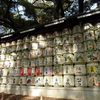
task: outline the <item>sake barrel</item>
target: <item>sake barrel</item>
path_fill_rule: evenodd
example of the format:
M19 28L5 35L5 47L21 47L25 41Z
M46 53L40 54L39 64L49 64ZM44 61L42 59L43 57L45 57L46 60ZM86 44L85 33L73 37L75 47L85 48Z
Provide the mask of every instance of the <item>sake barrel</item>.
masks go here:
M72 30L73 32L73 34L78 33L82 32L81 31L81 29L80 25L75 25Z
M95 86L100 87L100 75L96 75L97 78L96 79Z
M23 40L19 39L17 41L17 45L24 43L23 42Z
M63 73L64 75L69 74L74 74L74 69L73 65L64 65L63 68Z
M47 39L47 47L53 47L54 46L53 39L51 38L49 39Z
M63 45L66 44L73 43L74 42L74 38L73 35L69 34L65 34L67 35L62 36Z
M63 48L62 49L63 53L73 53L73 44L69 43L67 44L63 44Z
M2 70L2 76L7 76L8 72L8 70L9 69L5 68L3 69Z
M75 33L73 36L74 40L74 44L75 43L83 42L83 34L81 33Z
M57 45L62 45L63 44L62 37L58 36L60 37L55 37L54 40L54 44Z
M88 30L83 33L84 35L84 41L90 40L94 40L95 39L95 35L94 30Z
M44 50L43 55L45 56L49 56L53 55L53 48L51 47L46 47Z
M73 44L73 52L84 52L84 44L82 43L76 43L78 44Z
M74 60L74 56L71 52L70 54L64 53L66 54L63 54L64 59L64 63L67 64L73 64Z
M19 83L19 77L12 77L12 84L18 85Z
M16 66L19 67L17 68L22 67L22 63L21 60L16 60Z
M13 77L7 77L7 84L12 85L13 83Z
M74 75L64 75L63 80L63 85L66 87L70 87L75 85L74 80Z
M10 61L4 61L4 66L5 68L9 68L10 66Z
M78 87L82 87L87 86L87 80L86 76L75 76L75 86Z
M4 62L2 61L0 61L0 68L3 68L4 66Z
M94 29L93 25L90 23L86 23L83 25L83 29L86 30L90 29Z
M31 44L31 48L35 50L38 49L38 42L32 42Z
M99 39L100 42L100 29L96 30L95 31L95 38L98 42Z
M66 51L67 47L66 50L64 46L56 46L56 48L55 46L53 50L55 51L53 51L54 55L58 55L57 54L59 55L67 52ZM64 48L64 49L63 50L63 48Z
M69 30L70 29L67 28L63 29L62 34L62 35L69 34L70 34Z
M82 75L86 74L86 66L81 64L77 64L79 65L74 65L74 69L75 75Z
M29 52L30 51L23 51L22 53L22 57L27 59L28 58L30 57Z
M1 49L1 54L5 54L7 49L3 47Z
M52 86L53 85L52 81L53 83L52 79L52 76L44 76L44 86Z
M41 35L38 35L37 37L37 41L40 41L45 40L45 36Z
M18 68L14 68L13 71L13 76L17 76L16 77L20 76L20 69Z
M26 42L30 42L30 38L28 37L24 37L23 41Z
M55 65L57 66L53 66L53 75L62 75L63 73L63 66L61 65Z
M43 66L44 64L44 58L42 57L40 58L38 58L39 64L39 66Z
M2 83L0 84L6 84L7 82L6 77L2 77Z
M44 84L44 82L43 77L35 77L35 86L43 86Z
M31 60L30 62L31 64L30 65L31 67L35 67L35 60Z
M54 65L59 64L64 64L64 56L62 55L57 55L55 56L54 57Z
M0 77L4 76L3 75L3 70L4 69L0 68Z
M44 72L43 70L44 74L44 75L48 76L53 74L53 70L51 65L50 67L44 67Z
M84 55L84 52L77 52L75 53L74 54L74 62L77 63L85 63L85 59L86 59Z
M44 59L44 63L45 67L47 65L52 65L53 63L53 57L45 57Z
M45 48L47 45L47 41L43 40L38 42L39 44L39 48Z
M35 70L35 75L38 76L44 75L43 74L43 67L36 67Z
M26 59L23 59L22 62L22 66L25 67L29 67L30 65L30 60Z
M58 87L63 85L63 80L62 76L53 76L53 86L56 87L57 86Z
M87 77L88 81L88 86L91 87L95 86L97 78L97 76L95 75L91 75L90 73Z
M96 44L96 49L100 50L100 42L97 41Z
M100 57L98 56L100 55L98 50L94 50L90 51L87 51L85 55L86 55L86 61L89 62L95 62L99 61Z
M17 55L17 59L22 59L22 52L18 52Z
M87 64L87 73L90 74L95 74L100 73L98 71L100 70L99 67L98 63L89 63L91 64Z
M23 48L24 50L28 49L28 51L31 47L29 42L25 42L24 44L23 42Z
M1 47L6 47L6 44L5 43L1 43Z
M34 85L35 80L34 77L27 77L26 81L27 85Z
M63 35L62 34L61 32L55 31L54 30L53 35L54 37L59 36Z
M22 85L26 85L26 77L20 77L19 80L19 84Z
M85 50L87 51L91 50L95 50L96 48L96 42L93 40L89 40L84 42Z
M16 51L20 51L23 50L23 44L18 44L16 48Z
M49 33L46 33L46 38L49 39L53 38L53 35Z
M36 41L36 36L31 36L30 39L31 43L32 42Z

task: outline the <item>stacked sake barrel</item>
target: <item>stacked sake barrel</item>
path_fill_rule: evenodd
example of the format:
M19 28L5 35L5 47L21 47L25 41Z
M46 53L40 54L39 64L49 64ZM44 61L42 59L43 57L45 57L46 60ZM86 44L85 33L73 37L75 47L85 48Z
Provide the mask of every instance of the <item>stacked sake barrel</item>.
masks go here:
M83 31L84 36L84 40L85 52L86 64L87 76L87 80L88 86L100 86L100 77L99 73L100 75L100 70L99 66L100 56L99 57L100 53L99 44L100 44L99 39L100 41L99 37L100 31L100 25L98 22L97 24L93 26L92 24L88 23L84 25L84 33Z
M11 85L17 85L40 86L44 86L63 87L75 87L100 86L100 67L99 69L100 61L100 25L99 23L93 26L92 24L88 23L83 26L77 25L71 28L72 29L66 28L62 31L56 31L52 33L48 33L40 35L27 37L14 41L6 43L1 43L0 46L0 84Z

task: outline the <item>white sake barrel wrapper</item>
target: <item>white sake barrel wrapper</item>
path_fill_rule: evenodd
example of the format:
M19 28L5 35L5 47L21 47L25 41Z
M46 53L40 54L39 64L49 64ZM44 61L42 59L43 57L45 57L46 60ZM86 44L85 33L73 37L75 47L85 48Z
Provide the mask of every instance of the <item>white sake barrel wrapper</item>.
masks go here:
M19 77L12 77L12 84L18 85L19 83Z
M74 69L73 65L64 65L63 68L63 73L64 75L69 74L74 74Z
M52 81L53 83L52 79L52 76L44 76L44 86L52 86L53 85Z
M74 80L74 75L64 75L63 80L63 85L66 87L70 87L75 85Z
M91 74L87 76L88 80L88 86L93 87L93 86L97 86L98 87L99 86L100 88L100 75L91 75Z
M19 84L22 85L26 85L26 77L20 77L19 80Z
M4 62L2 61L0 61L0 68L3 68L4 66Z
M74 65L74 69L75 75L85 75L86 73L86 66L81 64L76 64L78 65Z
M2 70L2 76L7 76L8 72L8 70L9 69L5 68L3 69Z
M49 76L53 74L53 70L51 65L50 67L44 67L44 68L43 72L45 76Z
M42 76L38 77L35 77L35 86L43 86L44 85L44 81Z
M63 80L62 76L53 76L53 86L56 87L63 86Z
M75 86L78 87L83 87L87 86L87 77L85 76L75 76Z

